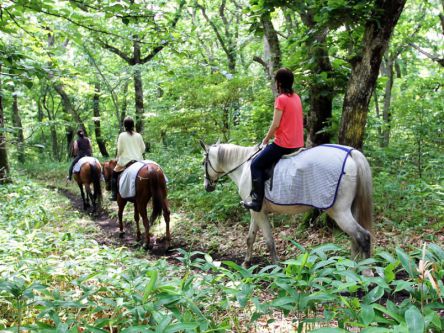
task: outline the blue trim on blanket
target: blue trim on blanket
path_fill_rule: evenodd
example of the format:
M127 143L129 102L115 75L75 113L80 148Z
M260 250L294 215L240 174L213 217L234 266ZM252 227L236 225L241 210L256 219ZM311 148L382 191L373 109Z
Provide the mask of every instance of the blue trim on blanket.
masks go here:
M319 146L325 146L333 148L336 148L344 151L347 152L342 165L342 169L338 180L333 200L331 204L329 206L325 207L317 207L313 205L304 203L279 204L265 197L264 198L268 201L275 205L282 206L309 206L322 210L326 210L332 207L337 199L337 195L340 183L344 174L345 164L352 151L355 149L347 146L338 145L334 144L324 144ZM303 150L305 151L309 150L308 148L307 150Z
M354 148L346 146L339 145L335 144L324 144L319 146L324 146L336 148L344 151L348 153L350 153Z

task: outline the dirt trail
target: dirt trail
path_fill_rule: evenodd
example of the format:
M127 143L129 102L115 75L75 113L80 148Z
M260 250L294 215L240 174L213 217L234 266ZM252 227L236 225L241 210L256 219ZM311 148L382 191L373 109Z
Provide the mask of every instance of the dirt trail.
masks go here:
M163 218L154 225L150 230L155 236L151 238L151 242L154 246L146 255L154 259L159 258L166 258L177 264L179 255L176 249L181 248L187 251L198 251L209 253L214 260L220 261L229 260L238 264L242 264L246 249L246 238L248 231L248 225L244 223L222 221L218 223L210 223L203 221L191 220L182 212L173 212L171 220L172 241L170 247L166 252L163 241L164 229L164 223ZM349 246L349 238L337 229L309 227L297 230L297 223L289 222L274 226L273 231L277 252L281 260L293 258L301 252L292 243L293 239L306 248L312 248L318 245L328 243L338 244L347 250ZM125 235L119 239L119 230L117 216L117 208L114 204L110 205L105 197L104 202L104 209L94 216L89 217L99 226L103 232L94 236L98 243L110 246L124 246L130 249L137 249L141 246L136 240L135 226L133 221L131 204L127 205L124 216L125 226ZM427 229L423 234L419 234L413 230L390 230L375 227L374 234L375 247L393 249L397 246L412 246L421 247L424 234L435 235L437 244L444 242L444 232ZM262 236L259 232L254 246L252 264L257 264L263 267L270 263L268 249ZM69 199L74 209L84 213L82 201L78 193L62 187L47 185L47 187L58 191ZM374 224L378 226L378 221ZM143 223L141 229L143 233Z
M117 207L104 205L104 207L94 214L83 210L83 203L80 195L75 194L68 189L54 186L47 186L50 188L57 191L69 199L73 208L74 209L86 215L100 227L102 233L94 235L94 239L100 244L119 247L123 246L133 250L141 248L142 244L136 240L135 222L132 219L132 204L128 204L125 209L128 218L124 219L124 233L123 237L118 236L120 233L117 215ZM149 251L148 256L156 258L164 258L178 265L179 261L175 258L180 257L177 249L181 248L190 251L211 252L212 259L220 261L227 260L242 264L244 252L236 246L232 246L231 251L224 251L218 252L213 249L210 243L204 241L197 243L193 241L189 241L188 236L182 231L176 235L174 225L188 220L179 213L176 213L172 215L172 238L170 247L166 250L163 236L164 222L162 217L150 231L154 232L154 236L151 236L150 242L153 246ZM269 263L267 258L254 257L251 264L258 264L262 266ZM143 224L140 220L140 226L143 234ZM196 254L195 257L199 257L202 255ZM131 222L126 221L130 218ZM178 222L174 223L175 219ZM104 201L108 200L104 198Z

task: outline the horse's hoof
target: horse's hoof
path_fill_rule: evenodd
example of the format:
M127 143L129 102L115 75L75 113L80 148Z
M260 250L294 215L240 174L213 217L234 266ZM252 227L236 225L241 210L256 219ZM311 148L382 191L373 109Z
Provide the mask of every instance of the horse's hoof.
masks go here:
M250 262L248 261L244 261L241 266L246 269L248 269L250 266Z
M123 238L125 234L125 232L123 231L121 232L119 232L119 238Z
M143 246L143 248L145 251L149 251L150 247L148 243L147 245L146 242Z

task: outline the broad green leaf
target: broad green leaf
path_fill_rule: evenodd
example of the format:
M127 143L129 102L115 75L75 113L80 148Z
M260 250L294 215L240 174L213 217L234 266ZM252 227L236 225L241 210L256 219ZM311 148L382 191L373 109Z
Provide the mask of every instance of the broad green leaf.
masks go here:
M375 302L381 298L384 294L384 289L379 286L377 286L371 290L363 299L363 300L366 304L370 304Z
M363 304L361 309L361 313L360 315L362 322L366 325L368 325L373 322L375 317L375 313L372 305L369 305Z
M198 326L199 328L199 323L195 322L191 322L187 323L181 323L173 324L169 326L165 329L164 333L173 333L177 332L191 330L195 330Z
M378 304L374 304L372 305L374 309L379 311L394 319L399 323L405 322L404 321L404 320L402 316L401 316L391 309L387 308L382 305Z
M424 318L420 311L419 311L417 307L413 306L411 306L405 313L405 320L407 324L409 331L409 333L424 333L425 327L425 323Z
M346 333L350 332L346 330L341 328L319 328L321 329L316 329L309 332L316 333Z
M431 244L428 244L428 249L432 251L438 258L439 260L444 261L444 249L441 247L433 243L429 243Z
M388 333L392 332L392 330L388 328L380 327L367 327L362 330L361 333Z
M144 290L143 298L143 302L146 302L148 299L154 288L157 281L158 275L158 271L156 270L151 270L153 271L149 271L147 274L150 278L150 279L146 286Z
M416 269L416 266L412 258L400 248L396 248L396 252L399 259L403 267L412 279L413 278L417 275Z

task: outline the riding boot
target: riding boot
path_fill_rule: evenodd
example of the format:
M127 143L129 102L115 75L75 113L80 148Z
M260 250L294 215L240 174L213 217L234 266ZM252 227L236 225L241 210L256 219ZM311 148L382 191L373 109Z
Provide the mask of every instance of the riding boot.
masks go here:
M114 171L112 176L111 183L111 194L110 201L117 201L117 189L118 191L117 174L116 176Z
M263 201L264 197L264 182L262 179L258 178L259 179L253 179L252 182L252 190L250 195L252 200L250 201L243 202L243 204L245 208L250 209L257 212L261 211Z

